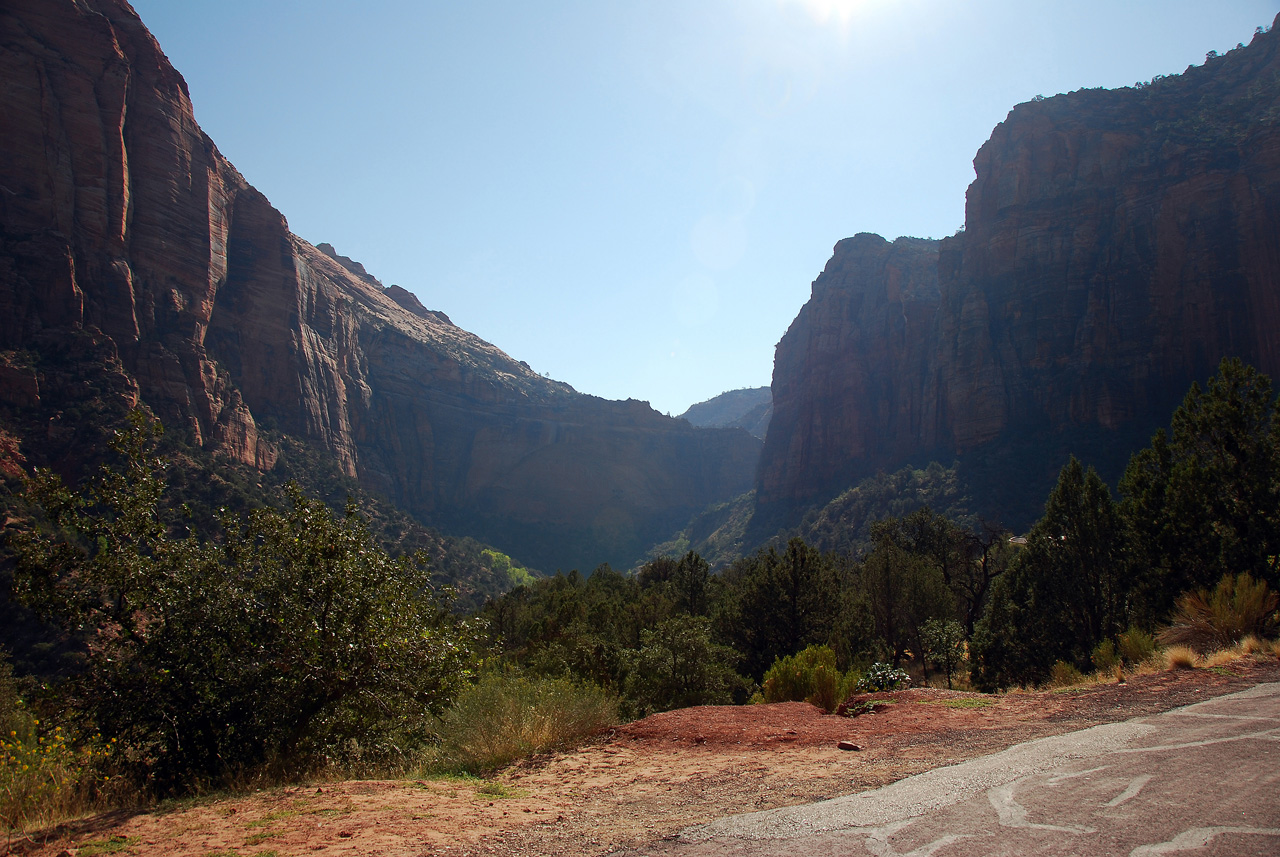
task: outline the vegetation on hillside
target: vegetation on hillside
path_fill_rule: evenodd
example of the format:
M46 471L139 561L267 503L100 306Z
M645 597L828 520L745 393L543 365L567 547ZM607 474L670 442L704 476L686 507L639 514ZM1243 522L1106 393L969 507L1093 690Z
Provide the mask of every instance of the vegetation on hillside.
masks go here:
M852 693L923 680L990 690L1015 685L1076 683L1086 674L1128 670L1157 657L1157 640L1170 646L1162 662L1193 667L1220 646L1255 647L1280 624L1280 420L1268 379L1238 361L1224 361L1208 388L1193 387L1166 430L1133 457L1116 497L1094 470L1071 458L1026 539L918 504L922 496L955 500L945 468L900 472L865 483L806 524L818 545L797 536L733 560L719 573L696 551L652 559L633 574L608 568L538 578L493 549L476 551L512 587L462 619L422 553L393 556L353 503L340 514L292 483L284 488L282 508L200 509L173 501L159 425L136 411L111 443L116 458L74 491L46 470L27 482L22 496L29 525L10 532L14 597L58 628L67 657L38 684L0 667L0 716L10 730L0 767L12 800L1 809L10 829L44 818L33 805L86 807L132 795L185 793L255 777L293 777L323 769L347 772L489 771L527 754L570 745L622 718L693 705L803 699L833 711ZM38 768L29 763L33 748L46 748ZM914 498L895 506L894 485Z

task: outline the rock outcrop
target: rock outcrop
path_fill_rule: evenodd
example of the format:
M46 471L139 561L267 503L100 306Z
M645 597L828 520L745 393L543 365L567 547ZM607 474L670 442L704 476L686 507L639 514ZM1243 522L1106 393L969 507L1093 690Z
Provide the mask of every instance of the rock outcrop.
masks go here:
M875 470L958 457L993 482L1021 481L1041 502L1067 453L1095 450L1112 472L1169 414L1194 380L1205 381L1223 356L1238 356L1274 376L1280 372L1280 36L1275 30L1257 35L1251 43L1175 76L1120 90L1084 90L1018 105L975 157L963 232L938 242L858 236L838 244L809 301L778 346L773 383L775 414L762 457L758 493L761 509L778 518L825 499ZM1039 508L986 508L1012 522L1035 519Z
M271 468L276 452L261 426L303 438L331 453L344 471L426 521L485 539L537 568L628 562L702 506L749 490L760 444L742 430L698 431L639 402L602 401L540 376L395 286L385 288L360 265L324 245L314 247L291 233L284 217L229 164L195 122L186 84L125 0L12 0L0 10L0 283L0 350L57 349L60 332L91 331L108 339L145 403L194 442L260 468ZM0 369L0 393L13 408L39 394L37 379L11 367Z

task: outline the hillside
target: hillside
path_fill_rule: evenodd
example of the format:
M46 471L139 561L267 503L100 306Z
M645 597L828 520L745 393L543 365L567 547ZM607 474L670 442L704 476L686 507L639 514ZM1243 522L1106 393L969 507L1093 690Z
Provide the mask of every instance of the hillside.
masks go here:
M1015 106L975 157L963 231L940 241L861 234L840 242L777 350L772 387L775 410L757 478L757 529L794 524L803 513L878 471L956 460L976 513L1018 528L1030 523L1067 454L1076 453L1113 481L1130 453L1143 445L1195 380L1204 383L1224 356L1237 356L1275 377L1280 369L1280 41L1275 29L1182 74L1119 90L1081 90Z
M45 432L27 429L63 356L91 351L117 381L121 397L150 408L193 446L262 472L277 465L282 435L322 452L364 490L384 496L425 524L485 540L534 567L550 569L627 563L702 507L750 488L760 443L743 430L700 430L661 415L642 401L602 401L545 377L424 306L405 288L385 288L361 266L326 245L322 250L290 232L286 218L229 163L195 122L186 84L125 0L22 0L0 9L1 74L0 247L0 415L20 448L74 476L99 447L101 429L66 408Z
M696 427L740 427L763 441L772 415L772 395L769 387L760 387L729 391L689 407L680 417Z

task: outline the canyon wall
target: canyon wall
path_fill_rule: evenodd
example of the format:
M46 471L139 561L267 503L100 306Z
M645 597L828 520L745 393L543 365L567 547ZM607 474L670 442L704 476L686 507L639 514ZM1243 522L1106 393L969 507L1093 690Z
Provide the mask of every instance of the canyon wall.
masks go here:
M1273 376L1280 375L1280 42L1274 30L1256 35L1251 44L1150 84L1117 90L1084 90L1018 105L976 155L963 232L936 243L861 235L838 244L809 301L778 345L773 382L775 414L761 459L757 498L767 517L785 518L880 469L958 459L990 484L1020 482L1027 486L1017 503L1045 495L1068 452L1103 458L1111 472L1168 416L1194 380L1205 382L1223 356L1238 356ZM1038 517L1040 508L988 508L987 512L1021 523Z
M429 523L486 540L544 570L630 561L705 505L750 489L760 443L742 430L699 430L656 413L646 403L602 401L540 376L395 286L385 289L357 263L293 236L284 217L229 164L195 122L186 84L125 0L12 0L0 10L0 352L55 351L87 332L108 341L144 403L193 442L259 468L271 468L278 451L268 437L277 430L303 439L331 454L342 471ZM1 404L19 408L32 394L20 384L0 384L16 391Z

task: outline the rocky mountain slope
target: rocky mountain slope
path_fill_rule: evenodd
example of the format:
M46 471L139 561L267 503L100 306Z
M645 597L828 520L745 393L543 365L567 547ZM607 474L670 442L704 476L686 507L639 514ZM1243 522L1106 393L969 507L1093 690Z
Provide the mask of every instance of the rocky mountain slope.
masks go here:
M728 391L703 402L690 406L680 417L696 427L741 427L762 440L765 436L772 416L772 397L770 387L759 387Z
M539 568L627 562L702 506L750 489L760 443L742 430L701 430L662 416L641 401L603 401L546 378L425 307L403 288L385 289L356 262L293 236L284 217L229 164L195 122L186 84L125 0L13 0L0 13L0 351L0 405L12 413L39 401L42 364L85 335L120 364L131 394L198 445L262 469L272 468L277 451L266 435L279 431L323 449L366 488L383 494L424 521L485 540ZM88 427L69 419L60 429L69 445ZM48 439L28 434L19 441L30 446Z
M1223 356L1238 356L1275 376L1280 372L1280 35L1274 30L1257 34L1251 43L1178 74L1122 90L1084 90L1017 105L976 155L963 232L938 242L859 235L839 243L806 304L777 348L773 385L775 411L756 484L763 518L784 521L877 470L959 458L962 474L989 489L973 493L983 512L1017 525L1034 519L1055 474L1070 451L1100 465L1112 479L1125 460L1169 415L1192 381L1208 379Z

